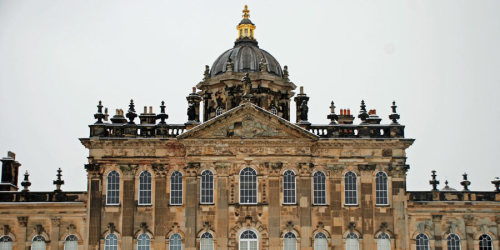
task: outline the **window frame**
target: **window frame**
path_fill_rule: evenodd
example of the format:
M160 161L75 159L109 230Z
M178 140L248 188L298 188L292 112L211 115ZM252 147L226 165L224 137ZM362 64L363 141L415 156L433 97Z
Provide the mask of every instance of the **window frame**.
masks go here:
M318 249L317 249L317 245L315 244L319 244L319 240L323 240L325 241L323 242L327 244L325 246L327 250L328 248L328 237L325 233L321 232L317 232L314 236L313 241L313 249L316 250L320 250Z
M182 206L183 204L183 174L179 171L173 171L171 175L170 176L170 205L173 206ZM174 185L179 185L178 181L180 180L180 189L174 189ZM174 183L174 174L176 175L175 178L179 178ZM174 199L178 199L179 200L174 200ZM180 200L180 202L177 201Z
M239 174L239 204L246 205L254 205L258 204L258 188L259 184L258 179L258 174L256 170L254 168L250 167L246 167L242 169ZM242 186L243 183L242 178L242 174L246 169L250 169L255 173L254 177L255 175L255 202L242 202L242 191L243 193ZM247 189L250 190L252 189Z
M68 242L76 242L76 250L78 250L78 247L79 243L78 245L79 237L74 234L70 234L66 236L64 241L63 248L64 250L68 250L68 246L65 244ZM68 240L68 238L71 238L71 237L75 238L73 239ZM77 240L74 240L75 239Z
M415 242L416 250L430 250L429 237L424 233L419 233L415 238ZM421 239L423 241L421 245L420 243ZM424 249L421 249L422 248Z
M138 205L145 206L152 205L152 192L153 180L152 175L149 171L145 170L146 171L142 171L139 176L139 182L138 201ZM145 174L149 175L147 178L149 177L149 183L145 183L144 185L142 175ZM149 202L141 201L141 197L142 199L144 194L146 194L146 198L143 198L147 201L148 201L149 198ZM145 184L147 186L149 184L149 189L144 189L142 188Z
M283 191L283 204L288 205L293 205L297 204L296 193L296 175L294 171L292 170L285 170L283 173L283 179L282 177L283 185L282 183ZM287 173L291 173L290 178L293 178L293 184L292 182L293 187L288 189L286 187L287 180L286 182L286 175ZM287 196L286 195L286 191L292 191L293 188L293 197L292 195L291 198L293 198L293 202L287 202L286 200Z
M389 249L388 250L392 250L391 249L391 239L389 235L387 233L383 232L377 236L377 250L387 250L387 249L382 248L380 247L385 247L382 245L382 241L384 240L387 240Z
M171 248L176 247L176 248L180 247L180 249L183 249L183 239L182 235L181 235L178 233L173 233L169 238L169 250L176 250ZM178 241L179 239L180 244L179 246L175 245L176 246L172 246L172 240L174 236L178 237Z
M256 242L257 244L257 249L261 249L259 247L259 236L255 231L250 229L245 229L247 230L242 231L239 236L238 239L238 250L246 250L250 249L250 244L248 244L246 249L242 249L242 245L241 244L242 240L249 243L252 242ZM245 232L250 232L254 234L255 236L255 238L248 238L242 239L242 237Z
M0 235L0 244L4 244L8 246L4 246L7 248L11 250L13 249L13 241L12 237L11 237L8 235Z
M200 184L200 204L214 204L215 202L214 192L215 182L214 184L215 180L214 175L212 171L208 169L201 171ZM207 195L204 196L204 185L203 185L206 180L204 180L204 177L207 176L203 174L208 173L210 174L208 175L211 179L209 185L210 183L210 187L206 191L210 194L208 197L212 199L210 200L212 201L204 201L204 197L207 197L208 196Z
M137 238L137 242L136 247L137 250L143 250L144 247L145 249L146 250L150 250L151 248L151 236L149 234L145 233L141 233ZM143 241L146 240L146 243L142 243L142 245L140 245L141 241ZM142 239L140 238L144 236L148 238Z
M481 234L478 239L479 242L478 243L479 250L493 250L493 240L491 236L487 234ZM486 243L487 245L485 246L482 244Z
M43 242L44 246L44 250L48 249L47 248L47 240L43 235L39 235L39 234L33 237L31 241L31 245L30 249L36 250L38 249L33 249L33 245L35 245L32 243L39 242ZM40 238L44 240L39 240Z
M387 173L380 171L376 173L375 178L375 200L376 206L388 206L389 204L389 178L387 174ZM379 174L381 174L384 176L380 176L381 178L385 178L383 181L382 186L386 185L385 186L385 190L381 189L379 189L380 185L379 186ZM384 200L383 199L385 198L385 203L379 203L379 197L383 202ZM378 194L383 194L381 198Z
M359 205L358 192L358 178L357 174L353 171L349 171L344 174L344 206L357 206ZM354 183L355 187L354 190L350 189L347 189L348 184L347 179L348 181L347 175L349 174L353 174L354 178ZM353 196L355 200L355 203L349 203L348 200L349 197L348 192L353 192L354 194Z
M106 179L106 205L109 206L119 206L120 204L120 187L121 181L120 174L117 170L112 170L107 174ZM115 174L117 175L113 177L118 179L115 180L111 179L112 178L113 178L110 174ZM113 186L110 185L115 185ZM116 190L115 188L116 185Z
M109 233L105 236L104 243L104 250L118 250L118 236L114 233ZM113 239L109 239L109 241L114 240L115 242L108 243L108 237L114 237ZM112 244L115 243L117 244ZM107 245L110 244L112 245Z
M449 250L461 250L461 239L459 235L454 233L450 233L446 238L446 248ZM452 241L457 241L456 245L450 245L451 240ZM456 237L456 239L451 239L452 237Z
M215 244L213 234L211 232L205 231L200 237L200 250L205 250L204 247L208 247L212 250L215 249L214 246ZM211 244L211 246L205 246L203 245L204 241L204 239L208 239L212 241L211 242L205 244ZM204 237L205 235L209 235L211 237Z
M350 232L345 238L346 243L345 244L345 249L348 250L358 250L360 249L359 244L360 246L359 238L358 234L354 233L355 232ZM355 240L356 244L356 249L349 249L351 248L348 248L352 246L348 245L348 240Z
M313 186L313 205L321 206L326 205L328 204L327 199L327 189L326 184L327 186L327 181L326 174L322 171L315 171L313 175L313 180L312 184ZM321 190L317 190L316 188L318 184L316 182L316 176L317 174L321 174L324 179L323 180L322 186L325 187ZM323 202L317 202L317 199L322 198L323 200ZM318 194L320 193L324 196L322 197L318 197L317 192Z

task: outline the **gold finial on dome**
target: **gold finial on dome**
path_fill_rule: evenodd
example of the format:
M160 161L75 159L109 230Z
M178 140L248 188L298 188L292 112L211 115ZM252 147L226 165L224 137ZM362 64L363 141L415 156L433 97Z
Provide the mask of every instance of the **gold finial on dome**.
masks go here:
M245 19L249 19L250 15L249 14L250 10L249 12L248 7L249 6L245 5L244 8L242 17Z
M244 38L248 39L255 40L254 35L254 31L256 27L250 20L249 17L250 17L249 12L250 12L247 5L245 5L244 8L242 18L243 16L243 18L237 27L239 35L238 34L238 39L244 39Z

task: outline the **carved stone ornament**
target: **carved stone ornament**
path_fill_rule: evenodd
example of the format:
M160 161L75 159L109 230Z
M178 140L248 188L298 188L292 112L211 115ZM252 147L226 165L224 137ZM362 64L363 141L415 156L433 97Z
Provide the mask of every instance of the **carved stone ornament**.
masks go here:
M341 172L345 167L344 165L340 164L328 164L326 167L326 169L330 171L335 173L336 172Z
M349 222L348 228L350 232L353 232L355 230L356 226L355 222Z
M366 164L362 165L358 165L358 170L361 171L374 171L376 167L376 165L374 164Z
M116 232L116 228L114 224L114 222L113 224L112 222L108 224L107 228L109 232L109 233L113 233Z
M28 218L27 216L23 216L21 217L17 217L19 225L23 227L26 227L28 222Z
M124 175L133 176L134 176L139 166L130 164L128 165L120 165L120 169Z
M168 172L168 165L160 164L154 164L153 163L152 168L154 172L157 177L166 177L166 176Z
M45 230L42 225L39 224L35 226L33 230L34 230L34 232L38 235L43 234L41 233L45 232Z
M469 214L468 215L464 215L464 219L466 227L467 226L472 226L474 223L474 216Z
M409 169L410 168L409 165L390 165L388 169L390 173L394 176L404 176Z
M59 217L52 217L51 220L52 225L59 227L61 223L61 218Z

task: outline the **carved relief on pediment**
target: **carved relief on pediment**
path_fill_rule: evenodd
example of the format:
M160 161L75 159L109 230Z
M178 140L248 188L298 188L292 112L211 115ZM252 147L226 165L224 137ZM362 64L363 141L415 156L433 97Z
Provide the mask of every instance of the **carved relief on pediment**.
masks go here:
M212 135L216 137L235 137L248 138L271 137L286 136L286 134L281 131L275 126L261 122L255 117L251 115L245 115L242 119L238 119L238 120L231 123L225 125L213 131Z

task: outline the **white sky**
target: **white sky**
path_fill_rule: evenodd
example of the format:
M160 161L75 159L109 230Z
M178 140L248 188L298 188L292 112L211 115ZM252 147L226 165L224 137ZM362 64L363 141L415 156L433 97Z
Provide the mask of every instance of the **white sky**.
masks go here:
M352 1L178 1L16 1L0 0L0 156L5 156L8 150L14 151L22 165L20 172L30 171L33 190L52 190L57 167L63 168L64 190L86 190L86 173L83 167L88 153L77 139L88 136L98 99L113 112L117 108L127 109L128 101L133 97L140 112L145 104L159 111L160 100L166 100L170 123L184 123L186 119L186 96L201 79L205 64L210 65L224 51L233 46L243 4L249 4L251 19L257 26L256 34L260 47L271 53L282 65L288 65L291 79L311 97L309 120L314 123L328 123L329 103L334 100L338 108L349 108L357 115L361 98L366 100L369 109L376 109L387 124L392 100L396 100L407 137L418 139L408 151L408 190L429 190L430 171L436 168L441 189L446 178L451 186L460 189L461 173L468 172L472 190L493 190L492 178L500 175L497 158L500 151L500 115L497 108L500 91L500 1L491 0Z

